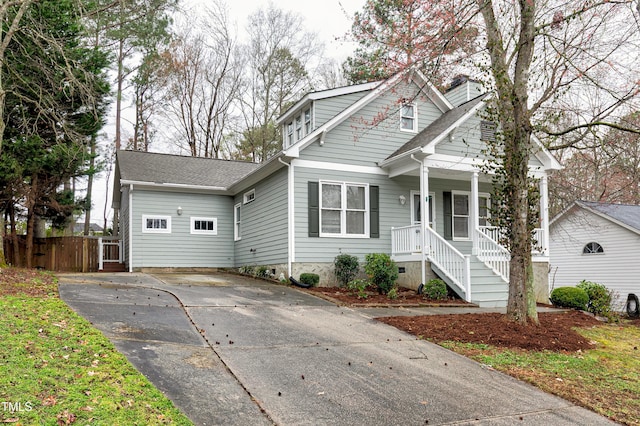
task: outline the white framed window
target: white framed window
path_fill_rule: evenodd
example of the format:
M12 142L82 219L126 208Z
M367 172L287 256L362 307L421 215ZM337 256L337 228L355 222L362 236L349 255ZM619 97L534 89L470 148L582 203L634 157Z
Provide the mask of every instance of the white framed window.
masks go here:
M301 140L303 135L302 132L302 116L297 116L295 120L296 140L297 141Z
M604 254L604 250L602 246L599 243L595 242L589 242L584 246L583 250L583 254L591 255L592 254Z
M465 240L470 238L471 220L470 202L471 196L471 192L457 191L452 191L452 227L454 240ZM486 193L478 193L478 220L479 226L490 226L490 209L491 203L490 198L490 194Z
M413 226L421 223L421 213L420 192L411 190L411 207L412 215L411 217ZM436 210L435 207L435 193L430 192L427 200L428 210L428 223L430 228L435 229L436 220L435 215Z
M286 147L291 146L293 143L293 131L294 127L293 126L293 122L289 122L286 126L286 136L285 143Z
M171 216L157 215L142 215L142 233L171 233Z
M470 205L470 197L469 193L463 192L452 192L452 209L453 231L453 239L469 239Z
M247 204L255 200L255 189L253 189L249 191L244 193L243 196L243 204Z
M304 129L305 135L311 133L311 108L309 108L304 111Z
M358 237L365 238L369 236L369 197L368 184L320 181L320 237Z
M412 103L408 103L402 105L400 109L400 129L404 131L417 132L417 108L416 104Z
M190 217L191 227L191 234L196 234L217 235L217 218L207 217Z
M234 206L234 241L237 241L241 239L241 204L239 203Z

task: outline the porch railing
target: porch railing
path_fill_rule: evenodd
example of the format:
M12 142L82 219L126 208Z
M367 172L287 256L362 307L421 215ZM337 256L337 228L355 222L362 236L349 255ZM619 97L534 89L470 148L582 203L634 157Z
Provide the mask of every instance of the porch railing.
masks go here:
M547 251L547 247L545 247L545 233L543 228L534 229L533 237L532 254L544 255ZM495 226L480 226L479 228L482 233L489 237L493 241L498 243L502 240L503 234L502 230Z
M495 272L502 277L505 281L509 282L509 267L511 255L509 251L492 238L482 229L476 229L477 251L477 257Z
M104 270L104 263L123 263L123 253L122 240L117 237L100 237L98 240L98 252L99 265L98 270Z
M407 226L395 228L392 228L392 253L395 255L399 255L416 253L420 253L422 249L422 240L420 228L420 225L413 225L411 226Z
M439 269L443 273L447 275L450 280L464 292L466 296L466 300L471 301L471 286L470 257L464 255L460 252L432 229L426 226L426 239L428 248L427 255L429 261Z

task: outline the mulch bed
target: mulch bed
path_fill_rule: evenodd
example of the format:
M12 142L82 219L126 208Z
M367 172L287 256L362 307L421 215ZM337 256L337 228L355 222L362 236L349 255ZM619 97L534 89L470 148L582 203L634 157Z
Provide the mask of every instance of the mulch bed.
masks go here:
M376 318L380 321L398 328L416 336L437 342L448 341L488 344L494 346L539 351L545 350L574 352L580 350L592 349L595 345L572 329L579 327L592 327L603 323L597 319L580 311L567 311L555 313L538 313L540 325L536 326L532 325L524 326L508 321L504 314L492 313L437 315L431 315L411 317L390 317Z
M388 307L397 307L402 306L406 307L427 306L475 306L460 299L452 298L437 300L431 300L422 295L417 294L416 291L402 288L398 289L398 297L394 299L389 299L386 295L382 295L374 290L366 290L367 298L359 298L356 292L345 288L333 287L313 287L305 290L315 295L342 306L363 307L383 306Z

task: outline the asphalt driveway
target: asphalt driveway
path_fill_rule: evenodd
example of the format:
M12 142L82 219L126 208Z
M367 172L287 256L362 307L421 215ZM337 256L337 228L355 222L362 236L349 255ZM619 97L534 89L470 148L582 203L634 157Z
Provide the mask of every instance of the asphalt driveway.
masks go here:
M596 425L613 423L602 417L430 343L421 340L372 319L377 311L342 308L292 288L224 274L210 275L83 274L60 276L60 295L71 307L101 330L129 360L198 425L254 425L267 424L290 425L422 425L427 424L522 425ZM394 315L393 310L385 310L384 315Z

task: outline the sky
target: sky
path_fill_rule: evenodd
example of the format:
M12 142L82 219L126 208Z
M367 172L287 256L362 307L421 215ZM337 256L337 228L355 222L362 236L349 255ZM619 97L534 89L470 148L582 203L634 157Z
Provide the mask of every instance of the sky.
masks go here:
M280 9L297 13L302 17L307 31L316 33L319 40L323 42L325 48L324 57L335 59L337 63L342 63L353 50L354 45L341 40L335 40L343 37L351 27L351 19L354 13L362 9L367 0L330 0L312 1L290 0L278 0L273 3ZM102 226L105 203L107 208L107 217L112 219L111 201L112 175L108 186L106 180L106 173L102 172L96 179L94 183L94 194L92 198L92 204L91 221ZM269 0L226 0L229 7L230 17L237 25L240 36L246 23L247 16L259 8L265 8L269 6ZM182 0L182 5L191 5L197 10L199 5L206 4L207 0ZM115 135L113 120L109 120L103 131L108 135Z

